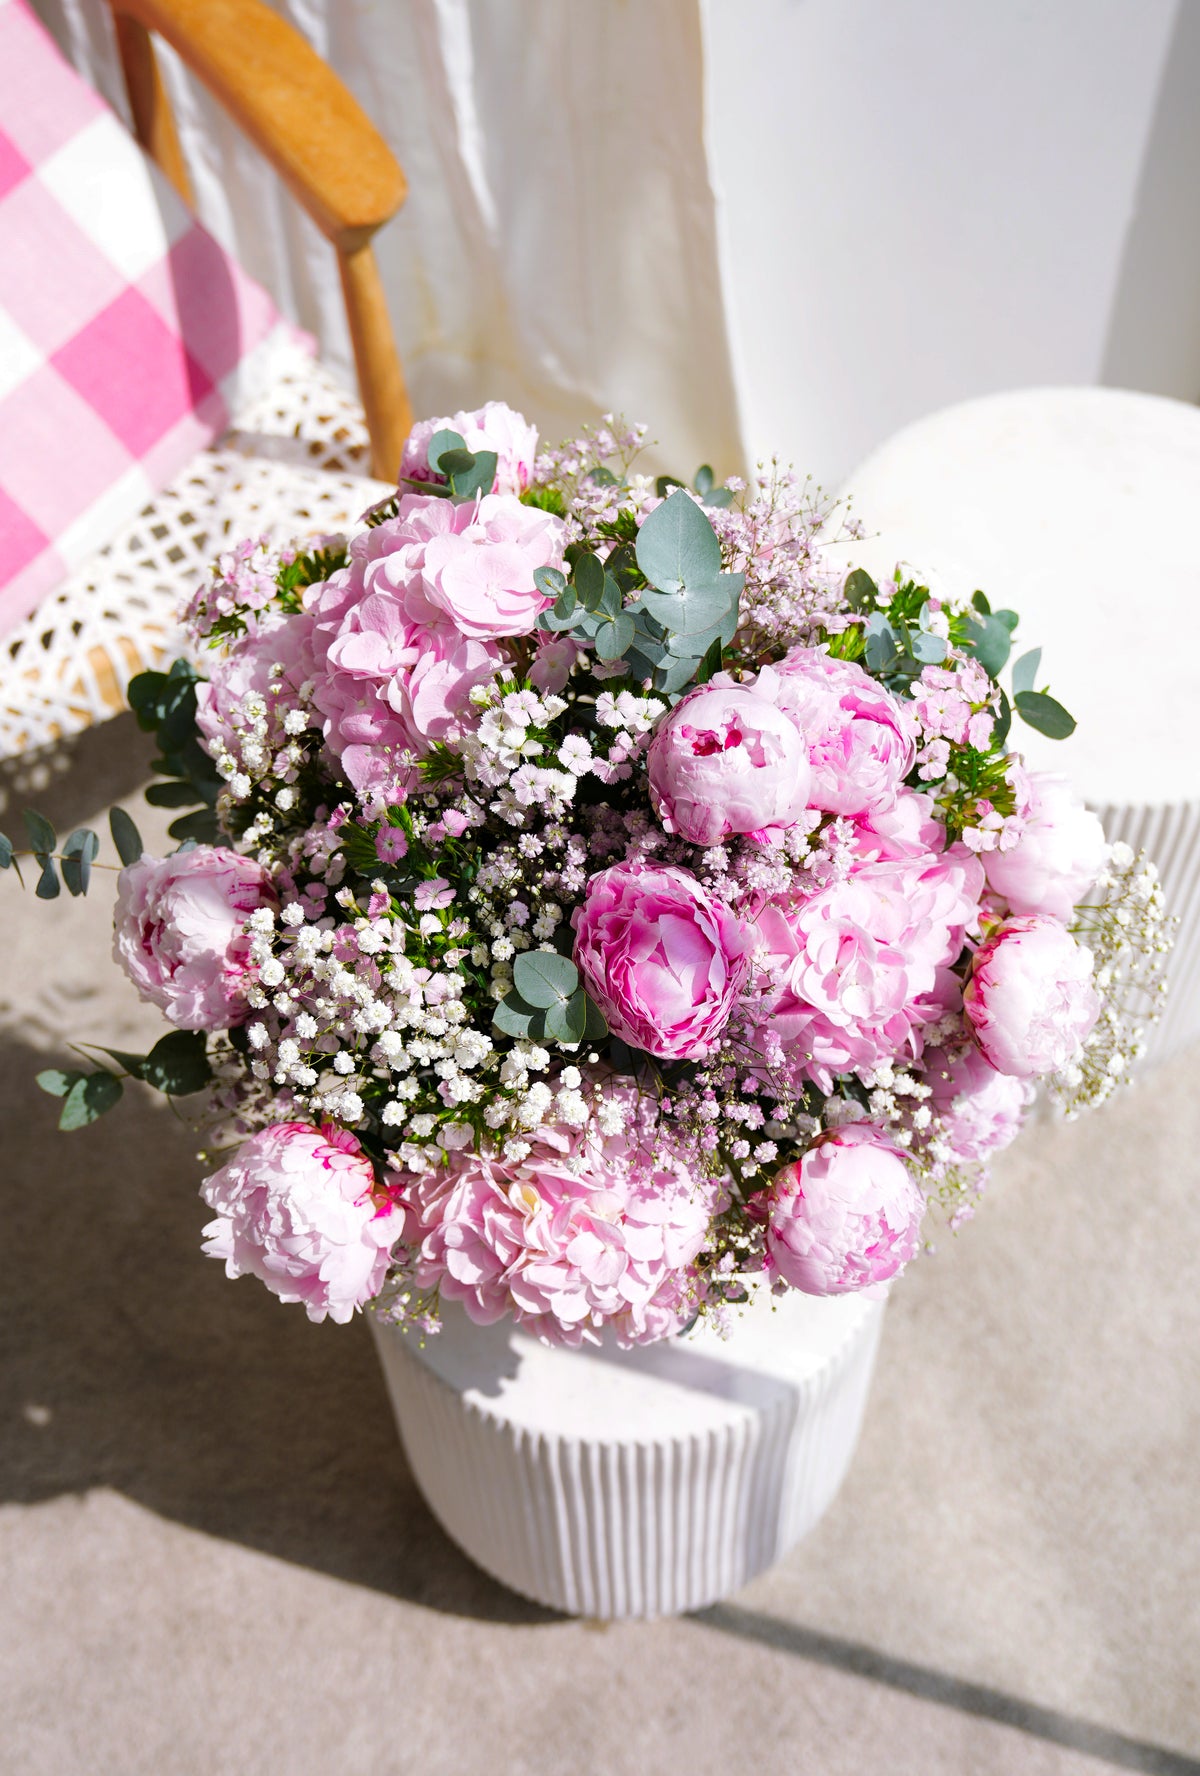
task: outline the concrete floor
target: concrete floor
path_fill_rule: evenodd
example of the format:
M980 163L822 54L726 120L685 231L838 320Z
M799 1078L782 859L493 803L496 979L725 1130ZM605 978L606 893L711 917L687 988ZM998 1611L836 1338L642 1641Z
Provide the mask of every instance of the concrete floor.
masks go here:
M1031 1129L1001 1167L980 1218L895 1289L862 1446L842 1494L814 1535L740 1595L691 1619L600 1628L543 1613L487 1580L444 1538L418 1496L397 1444L366 1327L318 1326L200 1256L194 1142L162 1102L139 1089L99 1126L65 1137L32 1075L74 1035L128 1047L161 1031L107 960L108 889L103 877L87 902L44 906L0 877L5 956L0 992L0 1771L65 1776L344 1776L413 1771L425 1776L638 1776L671 1762L696 1771L1066 1776L1116 1769L1200 1775L1200 1292L1200 1114L1193 1051L1084 1124ZM28 797L67 829L125 795L148 839L163 825L135 796L149 754L126 721L81 742L70 773Z

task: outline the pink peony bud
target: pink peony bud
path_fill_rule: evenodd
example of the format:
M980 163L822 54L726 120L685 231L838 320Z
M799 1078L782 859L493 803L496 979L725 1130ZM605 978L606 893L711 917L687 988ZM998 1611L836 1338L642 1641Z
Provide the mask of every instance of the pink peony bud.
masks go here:
M329 1123L317 1128L300 1122L277 1123L253 1135L230 1161L205 1181L200 1194L218 1217L204 1228L205 1254L225 1261L227 1276L255 1275L284 1302L303 1302L310 1320L348 1322L356 1309L377 1295L387 1275L390 1248L403 1233L404 1212L376 1187L372 1165L354 1135Z
M713 846L732 834L791 826L806 808L811 773L804 740L791 718L749 686L703 685L689 692L659 724L648 750L649 793L653 805L666 829L697 845Z
M248 1009L242 994L251 945L245 929L247 917L259 907L279 905L270 877L258 863L223 847L199 846L159 860L145 855L120 872L114 915L113 954L143 998L158 1006L175 1025L184 1030L222 1030L245 1021Z
M998 927L976 953L970 979L964 990L964 1007L980 1051L998 1071L1024 1080L1058 1071L1075 1063L1097 1020L1101 1003L1091 981L1094 957L1057 921L1040 915L1009 920Z
M737 918L682 868L620 863L593 876L571 919L575 932L574 958L589 993L605 1014L613 1033L635 1047L662 1058L695 1059L709 1053L730 1015L750 967L751 936Z
M1082 900L1103 867L1107 843L1101 822L1074 793L1067 778L1053 773L1033 772L1027 778L1029 801L1022 837L1010 849L989 851L983 859L989 886L1006 900L1014 915L1045 914L1067 923L1076 904Z
M904 1155L877 1126L859 1120L821 1135L800 1160L782 1168L766 1193L766 1243L768 1267L792 1286L812 1295L838 1294L878 1286L896 1275L915 1254L925 1202L906 1165Z
M462 437L468 450L476 453L487 450L495 451L497 456L496 480L491 491L518 494L528 487L537 453L538 431L522 415L502 402L489 402L480 410L458 412L448 417L423 421L415 425L404 446L399 474L404 479L432 480L435 474L428 464L428 446L437 431L454 431Z

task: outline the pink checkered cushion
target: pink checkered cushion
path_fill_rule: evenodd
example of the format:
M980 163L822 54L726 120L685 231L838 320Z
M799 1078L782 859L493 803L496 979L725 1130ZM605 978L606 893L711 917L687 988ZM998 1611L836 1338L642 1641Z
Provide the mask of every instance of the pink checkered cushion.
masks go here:
M235 409L262 392L281 333L288 332L264 290L246 276L200 225L109 109L66 63L23 0L0 0L0 634L5 632L130 519L202 448L227 429Z

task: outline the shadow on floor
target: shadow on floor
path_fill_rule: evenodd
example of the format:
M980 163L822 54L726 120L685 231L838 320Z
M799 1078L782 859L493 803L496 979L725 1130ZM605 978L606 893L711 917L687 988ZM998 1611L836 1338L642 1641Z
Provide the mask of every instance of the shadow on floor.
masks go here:
M528 1624L560 1619L512 1595L477 1570L446 1538L425 1507L404 1461L367 1327L311 1324L298 1307L281 1305L251 1278L230 1282L219 1264L201 1256L200 1231L208 1213L197 1197L196 1139L163 1102L136 1087L106 1119L77 1134L56 1133L57 1104L37 1091L33 1075L47 1061L10 1037L0 1039L0 1127L4 1128L0 1214L0 1502L32 1503L104 1485L197 1530L443 1611Z

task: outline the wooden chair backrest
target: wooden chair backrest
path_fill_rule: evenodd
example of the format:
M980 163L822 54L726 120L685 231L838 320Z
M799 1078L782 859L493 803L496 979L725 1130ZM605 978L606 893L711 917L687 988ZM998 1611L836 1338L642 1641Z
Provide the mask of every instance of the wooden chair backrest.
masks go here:
M266 157L336 251L363 406L371 441L371 471L381 479L394 481L412 416L373 249L372 236L397 212L407 192L403 173L391 150L344 85L294 28L259 0L109 0L137 139L190 205L192 196L172 112L155 56L153 34L166 40Z

